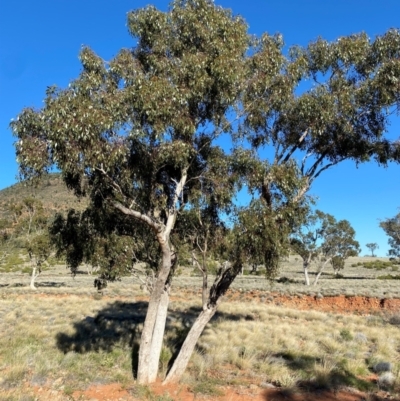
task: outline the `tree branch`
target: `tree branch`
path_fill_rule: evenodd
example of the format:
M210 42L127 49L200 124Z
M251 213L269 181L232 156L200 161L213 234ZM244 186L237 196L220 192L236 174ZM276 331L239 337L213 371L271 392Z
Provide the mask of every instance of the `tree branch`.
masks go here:
M172 207L173 211L169 214L166 225L165 232L167 237L169 237L169 235L174 226L176 220L177 210L176 206L187 180L187 168L183 168L185 169L182 169L182 174L181 178L179 182L176 186L173 200Z
M292 155L298 148L304 140L306 137L309 131L309 128L307 128L301 135L297 143L296 143L285 157L282 163L284 164L285 163L289 160ZM278 160L278 163L283 155L283 152Z
M114 207L119 210L126 215L128 215L134 217L134 218L143 222L149 226L157 233L161 232L162 228L162 226L153 221L150 217L146 215L135 210L130 209L126 207L119 202L114 200L113 205Z

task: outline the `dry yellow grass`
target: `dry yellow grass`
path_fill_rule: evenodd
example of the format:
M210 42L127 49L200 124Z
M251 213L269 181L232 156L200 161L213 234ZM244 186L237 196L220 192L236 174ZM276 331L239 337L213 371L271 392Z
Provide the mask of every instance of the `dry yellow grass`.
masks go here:
M142 300L145 294L132 278L126 277L120 282L110 283L105 292L106 297L97 296L93 286L94 277L79 273L74 280L62 265L46 271L37 281L39 289L34 293L26 287L30 281L27 275L5 274L0 277L0 400L28 400L33 386L51 386L57 397L67 400L73 389L83 389L94 383L104 384L118 382L126 386L133 385L132 367L136 363L132 348L140 333L141 325L146 309L146 302L134 301L135 296ZM296 310L254 302L229 301L227 297L216 316L201 337L185 378L189 384L200 378L206 382L211 377L220 379L222 383L269 382L291 389L302 382L310 382L319 386L334 387L341 384L370 390L371 384L366 378L374 365L380 362L389 362L396 380L393 391L398 387L400 336L399 329L382 316L359 316ZM285 293L342 291L346 288L357 294L360 285L369 284L362 290L377 296L386 292L385 297L397 296L400 290L391 288L397 281L387 282L369 278L356 285L357 280L336 280L328 276L321 280L321 286L306 288L302 283L301 265L293 259L283 268L282 275L294 277L297 282L293 284L275 284L273 290ZM198 312L200 304L199 296L185 294L185 302L178 300L171 302L169 319L159 376L165 375L169 359ZM262 277L243 276L235 284L235 288L250 289L265 289L266 297L271 289L270 284ZM198 278L189 276L190 270L185 270L185 275L176 277L173 294L179 294L179 288L196 285ZM344 273L351 276L376 273L349 267Z
M205 379L218 373L221 380L227 382L271 382L289 389L304 381L327 387L346 385L370 390L372 384L365 379L374 365L379 362L389 362L396 377L400 369L398 350L400 346L400 331L380 317L376 317L372 325L369 316L334 315L313 311L300 311L254 303L227 302L222 305L218 314L202 335L185 378L188 383L201 377ZM72 295L61 298L51 294L41 297L35 294L4 293L0 302L0 378L0 392L17 397L22 388L30 389L34 386L51 386L56 383L54 390L59 397L67 397L71 389L85 389L89 384L98 383L103 384L115 382L132 385L132 345L135 341L135 330L139 327L145 312L145 302L121 302L116 299L96 300L92 297ZM199 304L194 302L186 303L176 301L171 303L172 315L165 341L164 359L160 369L160 376L164 375L168 361L172 354L173 348L185 331L182 324L193 319Z

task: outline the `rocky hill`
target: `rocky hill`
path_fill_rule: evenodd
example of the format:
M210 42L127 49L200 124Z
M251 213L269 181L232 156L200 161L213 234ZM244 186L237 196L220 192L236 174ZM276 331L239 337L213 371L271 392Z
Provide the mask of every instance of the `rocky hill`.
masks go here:
M80 210L84 208L85 204L85 200L81 200L77 199L73 192L67 189L61 178L61 174L49 174L36 186L26 182L19 182L7 188L0 190L0 220L3 219L9 220L10 216L10 206L19 202L26 198L34 198L42 202L45 209L57 212L57 211L61 212L73 208Z

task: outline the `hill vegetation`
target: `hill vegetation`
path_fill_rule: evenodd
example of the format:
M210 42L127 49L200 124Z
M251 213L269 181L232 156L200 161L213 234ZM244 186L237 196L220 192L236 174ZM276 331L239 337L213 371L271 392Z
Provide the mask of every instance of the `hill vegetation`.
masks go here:
M41 270L56 262L52 254L50 240L48 234L48 226L54 218L56 213L65 214L70 208L81 209L85 206L85 200L78 200L66 187L61 178L60 174L49 174L34 185L24 182L18 183L0 191L0 272L20 271L25 273L32 272L32 267Z
M79 210L85 207L85 201L79 201L72 191L68 190L59 173L53 174L49 174L39 181L36 186L25 181L17 183L9 187L0 190L0 219L11 220L13 216L11 211L12 206L27 198L33 198L41 202L46 210L56 212L65 211L70 208L74 208Z

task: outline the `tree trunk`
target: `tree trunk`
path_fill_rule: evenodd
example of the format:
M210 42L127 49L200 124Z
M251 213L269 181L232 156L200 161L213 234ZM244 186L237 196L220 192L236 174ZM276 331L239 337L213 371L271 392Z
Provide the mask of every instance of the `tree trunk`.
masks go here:
M210 290L207 303L203 303L203 308L190 330L179 352L179 353L165 379L163 384L178 381L184 373L197 342L205 327L210 320L214 315L220 302L221 298L226 292L235 278L240 272L243 266L242 262L239 258L229 267L225 264L221 267Z
M197 318L190 330L181 348L179 353L172 366L166 378L162 384L165 384L178 381L181 377L186 369L191 356L194 350L198 340L208 322L209 322L214 315L217 309L217 305L216 305L202 311Z
M35 281L38 276L39 276L40 272L36 274L37 268L35 267L33 267L32 272L30 284L30 288L33 289L38 289L35 286Z
M303 258L303 266L305 278L305 285L308 286L310 285L310 282L308 273L308 269L310 265L312 258L313 254L310 252L309 251L307 258Z
M305 285L308 286L310 285L310 282L308 272L308 263L304 262L303 264L305 279Z
M150 362L153 351L153 335L156 329L155 343L155 347L158 342L159 336L163 337L165 328L165 319L164 322L164 327L161 327L162 319L159 320L156 328L157 318L159 313L164 313L163 308L164 306L168 307L168 299L166 303L163 294L164 296L165 287L171 267L171 251L168 242L164 238L160 242L162 250L162 265L151 294L149 302L140 342L137 380L139 384L146 384L150 383L150 375L155 381L154 372L150 372ZM160 301L163 297L163 302ZM154 369L153 364L151 369ZM155 376L158 375L156 371Z
M330 258L326 260L320 269L317 275L313 284L314 286L318 284L317 283L321 275L323 270L327 264L329 262L331 258Z
M148 374L148 380L150 383L154 382L157 378L160 356L162 348L167 316L169 301L169 291L165 289L161 297L157 312L157 315L152 337L151 352L149 361Z

